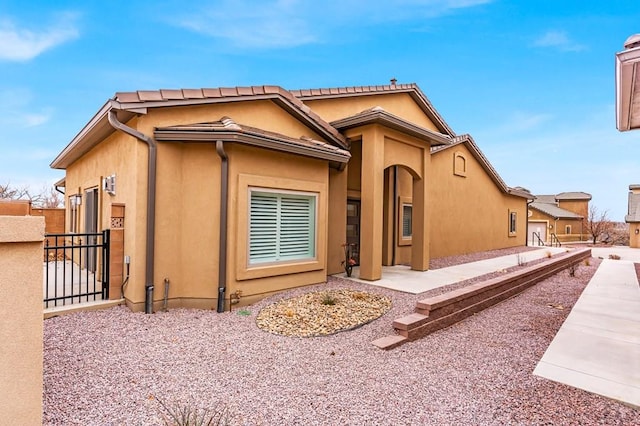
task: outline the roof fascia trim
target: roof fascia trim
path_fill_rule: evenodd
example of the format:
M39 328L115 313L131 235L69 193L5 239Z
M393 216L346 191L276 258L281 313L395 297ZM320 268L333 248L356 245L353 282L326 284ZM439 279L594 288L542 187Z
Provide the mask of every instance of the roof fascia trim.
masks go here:
M382 95L393 93L408 93L428 117L441 129L443 133L451 137L455 137L455 133L449 126L416 84L412 84L404 85L409 87L396 87L391 89L379 91L357 92L335 93L329 93L314 95L302 95L297 98L303 101L306 100L327 99L349 97L354 97Z
M414 124L398 117L383 110L374 110L358 115L334 121L329 124L340 130L345 130L370 124L376 124L383 125L392 129L403 132L412 136L422 139L426 138L434 145L447 145L451 144L450 138Z
M50 164L50 168L65 169L68 164L64 165L65 161L76 148L81 145L83 141L99 123L104 122L107 118L108 112L115 106L113 105L118 103L112 99L109 99L67 145L56 157Z
M252 95L229 96L210 98L194 98L174 100L152 101L134 102L120 103L120 107L125 110L145 114L149 108L154 108L203 105L221 103L254 101L265 100L273 101L277 105L284 109L300 121L307 126L312 128L338 146L344 149L348 149L348 144L345 138L336 131L335 133L323 126L318 120L322 120L319 116L316 118L310 116L312 113L311 109L298 100L301 104L299 108L282 94L278 92ZM326 124L330 127L330 123Z
M640 47L623 51L616 54L615 66L616 72L616 126L619 131L626 131L631 130L631 120L630 111L635 87L634 83L638 69L638 63L640 63Z
M156 129L154 132L155 139L159 142L170 142L183 143L187 142L196 143L210 143L220 140L230 142L238 142L253 146L315 158L346 164L351 157L349 152L338 148L334 153L296 144L284 139L272 138L243 131L223 130L225 131L204 131L166 130Z

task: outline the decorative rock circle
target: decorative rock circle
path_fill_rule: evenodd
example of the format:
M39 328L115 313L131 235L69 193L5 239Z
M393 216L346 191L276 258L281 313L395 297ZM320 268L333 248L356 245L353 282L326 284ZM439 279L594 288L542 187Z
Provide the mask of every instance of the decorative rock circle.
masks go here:
M295 297L279 301L262 309L255 319L258 327L271 333L287 336L308 337L324 336L356 328L380 317L391 308L391 299L378 294L348 289L311 292Z

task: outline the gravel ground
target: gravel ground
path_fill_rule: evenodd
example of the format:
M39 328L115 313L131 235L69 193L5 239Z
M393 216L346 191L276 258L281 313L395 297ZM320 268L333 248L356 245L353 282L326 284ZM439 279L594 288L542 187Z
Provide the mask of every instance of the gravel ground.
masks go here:
M223 314L199 310L178 310L147 315L119 307L103 311L79 313L45 320L44 350L44 423L54 425L161 425L159 398L167 405L181 404L196 408L228 407L233 425L629 425L640 424L640 412L611 400L531 375L533 370L600 262L592 258L590 266L580 265L575 278L561 273L496 306L490 308L447 329L387 352L376 348L370 342L392 332L391 321L412 311L415 301L423 297L333 278L326 284L297 289L264 300L247 308L250 314L237 310ZM394 305L385 315L359 328L322 337L287 337L266 332L256 326L256 317L261 309L282 299L302 295L310 291L345 288L388 296Z

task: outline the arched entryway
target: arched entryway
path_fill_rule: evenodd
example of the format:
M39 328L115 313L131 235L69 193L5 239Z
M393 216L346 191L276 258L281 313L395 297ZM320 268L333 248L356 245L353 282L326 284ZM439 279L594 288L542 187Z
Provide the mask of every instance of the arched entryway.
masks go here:
M405 263L415 270L427 270L429 265L428 193L425 179L430 161L429 150L429 143L403 134L379 125L372 125L357 130L357 137L352 137L352 158L349 168L348 198L359 203L359 244L358 248L359 264L359 279L376 280L382 278L382 265ZM393 188L396 183L398 191L394 193ZM350 228L347 222L347 234ZM407 235L401 237L403 232ZM406 237L410 233L410 239Z

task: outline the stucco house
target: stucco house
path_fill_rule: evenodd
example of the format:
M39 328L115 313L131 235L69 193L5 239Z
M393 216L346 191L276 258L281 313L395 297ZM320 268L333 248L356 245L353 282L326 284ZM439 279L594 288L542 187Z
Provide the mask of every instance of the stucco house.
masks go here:
M68 199L66 230L74 232L107 227L115 221L124 229L124 252L132 264L124 298L131 309L152 312L163 298L162 281L169 281L169 306L227 309L231 297L246 304L277 291L326 281L327 276L342 272L343 244L350 243L359 266L359 278L374 281L382 277L384 265L408 265L416 271L428 270L431 258L526 244L526 215L531 193L507 187L469 135L456 135L416 84L393 84L388 85L302 90L288 90L275 86L121 92L110 98L50 164L53 168L66 170L62 185Z
M588 218L589 208L589 201L593 198L590 194L583 192L563 192L555 195L536 195L536 200L529 204L528 221L528 234L529 244L535 245L541 242L550 244L556 241L562 242L579 241L588 239L587 231L583 222Z
M633 248L640 248L640 185L634 184L636 185L629 185L628 204L628 213L625 217L625 222L629 224L629 246Z
M636 34L629 37L624 44L624 50L616 54L615 64L616 80L615 78L616 90L616 126L619 131L626 131L640 128L640 34Z
M624 44L624 50L616 54L616 126L619 131L640 130L640 34L636 34L629 37ZM640 185L629 185L628 213L625 217L625 222L629 223L630 247L640 248Z

